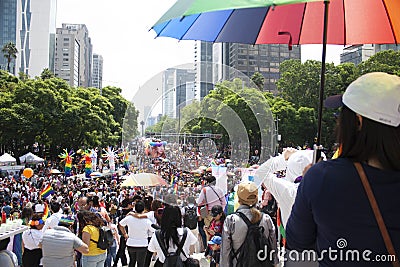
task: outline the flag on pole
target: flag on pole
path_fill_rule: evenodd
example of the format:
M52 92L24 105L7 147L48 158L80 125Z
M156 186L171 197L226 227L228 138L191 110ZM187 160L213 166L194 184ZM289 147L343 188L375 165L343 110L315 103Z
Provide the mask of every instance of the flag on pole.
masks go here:
M40 197L42 198L46 198L52 194L54 194L55 193L53 189L50 184L46 186L40 193Z
M280 208L278 208L277 213L277 223L278 229L282 237L282 245L285 246L286 246L286 235L284 227L281 220L281 213Z
M49 208L47 203L44 203L45 206L42 219L43 220L45 221L48 217L49 215Z

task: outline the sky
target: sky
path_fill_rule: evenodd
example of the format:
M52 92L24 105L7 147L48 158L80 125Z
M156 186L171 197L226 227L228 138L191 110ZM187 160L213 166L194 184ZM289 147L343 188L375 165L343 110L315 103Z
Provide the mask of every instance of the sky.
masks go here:
M103 87L109 85L118 87L122 89L122 94L126 99L131 100L139 88L153 77L165 69L188 63L194 63L194 41L179 41L175 39L162 37L156 39L154 31L149 31L151 27L175 2L175 0L68 0L58 0L57 9L57 27L61 27L62 23L86 24L93 47L93 52L103 56ZM309 59L321 60L321 45L308 45L302 47L302 61ZM327 62L333 62L339 64L339 55L344 46L328 46L327 57Z

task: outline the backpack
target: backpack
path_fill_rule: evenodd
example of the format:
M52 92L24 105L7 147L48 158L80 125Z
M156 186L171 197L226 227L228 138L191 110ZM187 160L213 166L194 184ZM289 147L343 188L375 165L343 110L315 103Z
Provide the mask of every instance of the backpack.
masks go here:
M101 226L103 227L98 227L99 231L99 237L98 241L92 240L94 239L90 239L92 242L97 243L97 247L103 250L105 250L109 248L113 245L114 239L114 237L112 231L109 227L105 226Z
M190 205L190 206L185 207L185 214L183 220L184 218L184 226L190 228L188 229L192 230L197 228L198 218L196 208L194 205Z
M183 236L179 244L177 244L177 250L174 252L168 252L168 251L165 245L164 240L161 233L161 230L158 230L155 232L157 240L165 257L165 260L162 266L165 267L173 267L171 266L178 267L185 267L185 265L180 256L181 251L184 244L187 236L187 229L184 228L184 231Z
M235 258L237 262L236 267L245 267L249 266L256 267L265 267L274 266L271 262L270 254L271 246L268 237L265 236L264 231L264 227L260 225L261 220L256 223L252 224L245 214L238 211L236 213L246 224L248 228L245 240L237 251L232 250L231 261ZM258 252L262 249L262 253ZM262 218L264 215L262 212Z

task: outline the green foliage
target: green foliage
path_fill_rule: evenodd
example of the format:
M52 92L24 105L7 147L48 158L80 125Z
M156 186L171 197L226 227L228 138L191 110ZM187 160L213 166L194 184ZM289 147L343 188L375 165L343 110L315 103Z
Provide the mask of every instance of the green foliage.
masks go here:
M255 72L252 76L251 78L252 82L256 85L258 89L262 91L264 87L265 78L264 77L261 73L257 72Z
M22 80L0 71L0 120L2 127L0 127L0 143L6 151L11 151L18 156L30 150L32 145L36 142L40 144L40 155L54 158L60 153L60 149L67 148L93 147L110 145L114 146L121 144L122 135L126 136L128 143L137 132L137 117L138 113L134 106L121 96L121 89L113 87L107 87L103 89L103 95L100 95L99 90L95 88L72 88L64 80L56 78L46 68L39 79L29 79L25 75ZM122 133L123 122L129 123Z
M12 60L17 58L18 49L17 51L16 45L12 42L8 42L10 43L5 44L2 49L2 52L4 56L7 60L7 69L9 73L10 71L10 64Z

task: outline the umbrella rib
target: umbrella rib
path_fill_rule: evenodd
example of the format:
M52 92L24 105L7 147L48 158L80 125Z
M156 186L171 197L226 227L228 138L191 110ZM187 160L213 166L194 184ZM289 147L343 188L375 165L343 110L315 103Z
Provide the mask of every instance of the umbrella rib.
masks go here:
M201 15L201 14L198 16L197 17L186 30L180 38L179 40L182 40L183 38L195 23L199 18ZM181 21L187 16L183 16L180 21Z
M216 39L217 40L221 32L222 32L228 21L229 20L236 9L233 9L229 16L228 17L225 21L223 27L222 25L221 29L215 38L213 42L214 44Z
M347 31L346 24L346 15L345 10L346 12L345 7L345 0L342 0L343 6L342 4L343 8L343 19L344 21L343 26L344 24L343 35L344 35L343 38L343 44L347 44L347 34L346 29Z
M396 38L395 32L393 28L393 24L388 12L388 11L385 0L382 0L383 5L385 9L387 17L389 21L390 26L394 40L394 41L397 46L398 42Z
M297 41L297 44L300 44L300 40L302 32L302 29L304 24L305 12L307 7L307 3L304 3L303 13L300 26L300 31L298 39L299 38Z
M265 20L267 16L270 11L271 6L269 6L267 8L266 6L266 11L263 20L262 18L262 23L261 23L259 28L257 32L258 32L256 37L253 43L253 45L255 45L260 32L263 26ZM274 6L272 6L272 7L276 7Z

